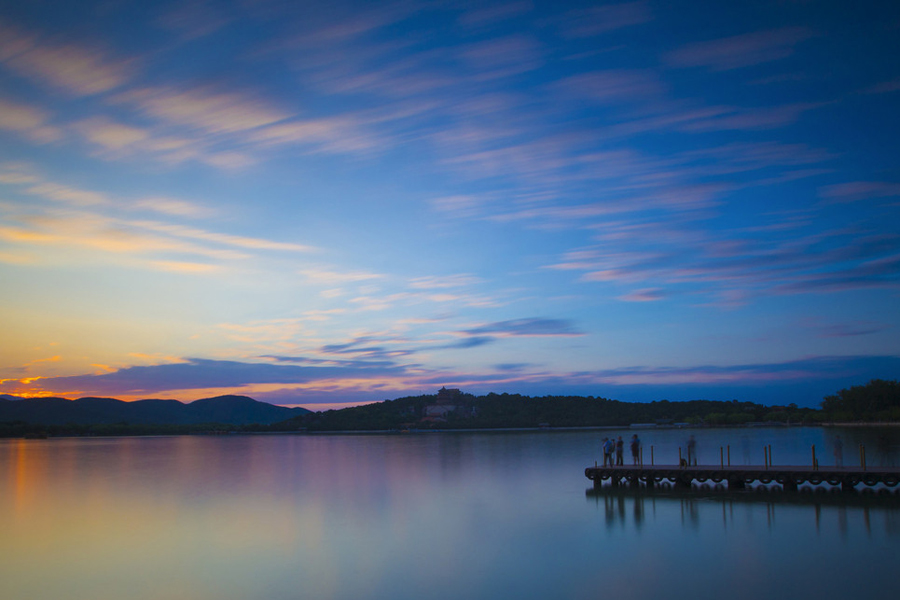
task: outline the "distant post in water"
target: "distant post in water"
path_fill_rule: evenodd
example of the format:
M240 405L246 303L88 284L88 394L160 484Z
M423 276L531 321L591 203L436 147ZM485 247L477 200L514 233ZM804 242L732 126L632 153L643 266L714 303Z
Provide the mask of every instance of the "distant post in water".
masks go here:
M720 447L720 466L724 467L724 454L723 447Z
M767 446L764 446L764 466L767 471L769 464L768 450Z
M769 466L771 466L773 465L773 461L771 443L770 445L769 443L768 448Z
M654 466L654 447L652 444L650 448L651 452L651 466Z
M811 448L812 456L812 466L814 470L818 470L817 467L815 444L812 444Z
M860 460L861 468L865 471L866 469L865 445L861 444L859 445L860 451Z
M729 467L731 466L730 455L730 445L727 445L727 463Z

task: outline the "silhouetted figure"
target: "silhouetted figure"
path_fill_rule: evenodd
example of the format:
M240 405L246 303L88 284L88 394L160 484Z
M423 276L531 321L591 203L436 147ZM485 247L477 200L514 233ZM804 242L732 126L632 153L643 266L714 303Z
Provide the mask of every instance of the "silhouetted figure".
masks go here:
M843 467L843 444L840 436L835 436L833 443L833 447L835 462L835 467Z
M602 447L603 451L604 461L603 466L613 466L613 460L614 442L608 438L604 438Z
M687 465L697 465L696 446L696 441L694 435L691 435L687 443Z
M615 444L616 466L624 466L623 457L624 443L621 436L619 436Z
M632 437L630 444L633 461L633 465L638 465L640 458L640 441L636 433Z

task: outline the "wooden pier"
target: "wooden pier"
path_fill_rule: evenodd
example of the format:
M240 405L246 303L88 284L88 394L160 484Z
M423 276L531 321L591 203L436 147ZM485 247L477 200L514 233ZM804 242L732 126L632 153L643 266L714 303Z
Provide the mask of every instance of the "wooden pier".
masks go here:
M585 468L585 476L593 482L595 487L601 487L605 480L615 486L624 482L653 486L668 480L677 487L690 488L694 482L701 484L708 482L727 483L729 489L742 489L749 485L779 483L785 490L795 490L802 484L839 486L843 489L853 489L859 485L870 487L881 485L893 488L900 482L900 469L880 467L822 467L800 466L719 466L638 465L634 466L597 466Z

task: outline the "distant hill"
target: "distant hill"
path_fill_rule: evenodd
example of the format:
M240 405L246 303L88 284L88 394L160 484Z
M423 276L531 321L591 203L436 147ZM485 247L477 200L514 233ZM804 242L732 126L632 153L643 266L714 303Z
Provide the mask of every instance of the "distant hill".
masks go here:
M16 396L5 394L0 394L0 400L4 400L15 401L22 400L23 398Z
M151 399L127 402L111 398L96 398L90 397L71 400L60 398L34 398L0 399L0 422L22 422L38 425L97 425L123 423L138 425L187 425L209 423L217 423L233 425L270 424L301 416L311 411L301 408L288 408L257 401L245 396L227 395L184 403L174 400Z
M443 390L436 395L408 397L355 407L308 414L271 426L271 430L342 431L385 430L541 428L611 426L626 427L632 424L646 424L670 426L676 423L719 425L737 425L762 422L814 422L821 419L821 412L814 409L790 406L766 406L750 402L697 400L680 402L656 401L648 403L626 402L596 397L560 396L529 397L516 394L491 394L476 396L454 390Z

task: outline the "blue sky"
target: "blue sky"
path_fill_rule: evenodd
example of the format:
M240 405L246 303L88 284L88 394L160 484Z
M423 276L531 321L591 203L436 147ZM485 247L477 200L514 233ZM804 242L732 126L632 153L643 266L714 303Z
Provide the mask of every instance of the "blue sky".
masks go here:
M0 394L196 398L237 392L270 402L324 407L430 392L446 384L474 393L583 394L634 400L702 398L816 405L824 394L871 379L900 377L900 117L900 6L893 2L442 2L29 2L0 8Z

